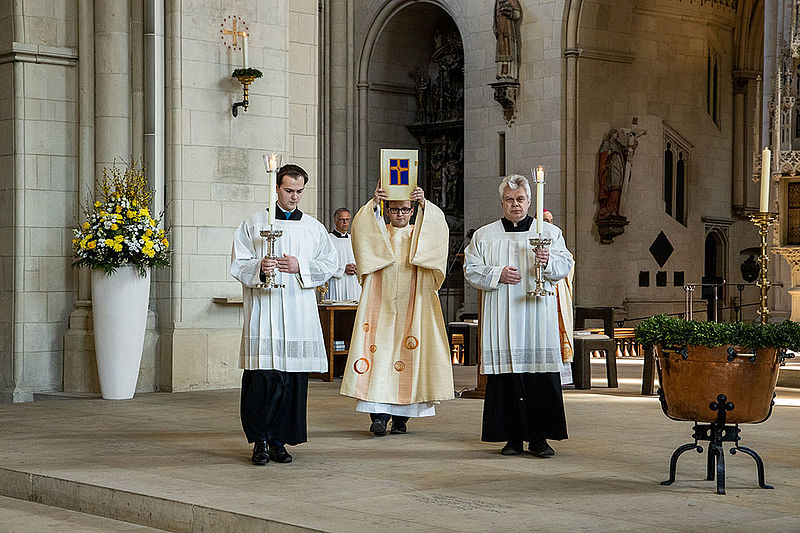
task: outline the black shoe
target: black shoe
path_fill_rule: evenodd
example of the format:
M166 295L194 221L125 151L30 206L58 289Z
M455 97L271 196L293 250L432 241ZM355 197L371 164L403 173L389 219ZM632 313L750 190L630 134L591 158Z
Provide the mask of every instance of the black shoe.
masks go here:
M391 416L384 414L370 414L372 422L370 427L370 431L377 436L382 436L386 435L387 429L387 424Z
M507 456L516 455L520 455L523 451L523 445L522 441L510 441L502 448L500 453Z
M405 417L393 416L392 419L392 424L390 432L392 434L407 434L407 422L409 418Z
M536 441L531 441L529 445L529 450L534 456L539 457L550 457L555 455L554 449L550 446L548 444L545 439L541 439Z
M254 445L253 453L251 459L252 463L259 466L266 465L269 461L268 449L266 441L257 441Z
M275 446L270 446L268 453L271 460L278 463L292 463L292 456L288 452L283 444Z

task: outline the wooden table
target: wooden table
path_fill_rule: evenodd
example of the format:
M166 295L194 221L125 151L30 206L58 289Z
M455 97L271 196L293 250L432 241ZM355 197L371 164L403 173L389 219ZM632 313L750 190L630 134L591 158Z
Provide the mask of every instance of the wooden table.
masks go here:
M318 303L318 309L328 361L328 371L324 373L311 373L309 377L314 378L320 378L324 381L331 382L335 376L342 375L347 356L358 304L335 303ZM334 340L345 341L346 345L344 350L334 350ZM338 366L334 366L338 357L342 363Z

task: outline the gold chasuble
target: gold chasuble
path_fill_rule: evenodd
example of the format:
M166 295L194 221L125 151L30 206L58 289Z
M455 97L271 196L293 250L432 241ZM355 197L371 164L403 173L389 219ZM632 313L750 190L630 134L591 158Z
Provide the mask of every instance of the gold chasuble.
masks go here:
M443 212L430 201L426 201L424 210L419 210L415 225L398 228L386 224L375 211L371 199L354 217L352 225L353 248L359 275L363 286L340 393L364 401L404 405L452 399L454 390L449 348L441 307L437 292L444 280L448 251L447 247L449 231Z

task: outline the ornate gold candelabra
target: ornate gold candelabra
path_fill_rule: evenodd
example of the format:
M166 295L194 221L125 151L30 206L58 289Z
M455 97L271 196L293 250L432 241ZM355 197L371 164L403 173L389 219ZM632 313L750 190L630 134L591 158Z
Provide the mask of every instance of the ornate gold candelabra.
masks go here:
M761 241L761 252L759 260L760 264L760 276L756 283L760 288L760 309L758 310L761 324L766 324L770 313L768 306L768 290L771 284L768 279L768 273L767 264L769 260L767 253L767 238L769 229L777 219L777 215L769 212L758 212L750 215L750 219L759 229Z
M551 291L544 289L543 268L542 264L535 255L535 267L536 285L534 290L526 292L530 296L545 296L555 294ZM550 246L552 239L539 237L529 239L529 243L533 248L534 251L541 250Z
M274 229L274 227L270 225L270 229L260 231L261 236L266 239L267 247L266 257L274 260L278 259L275 253L275 243L276 239L282 236L282 230ZM257 285L260 288L269 290L275 288L283 288L286 286L276 281L277 274L274 268L270 273L266 274L266 279L264 283Z

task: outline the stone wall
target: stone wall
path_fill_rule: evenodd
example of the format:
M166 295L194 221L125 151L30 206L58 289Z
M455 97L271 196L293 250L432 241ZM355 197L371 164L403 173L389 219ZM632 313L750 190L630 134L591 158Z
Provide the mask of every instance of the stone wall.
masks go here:
M3 207L2 278L3 304L1 324L3 338L0 371L4 399L29 400L34 391L60 390L62 385L63 334L75 295L71 262L71 230L76 214L77 124L76 1L58 3L5 3L0 17L3 33L0 79L3 97L0 106L0 158L4 182L0 197Z

